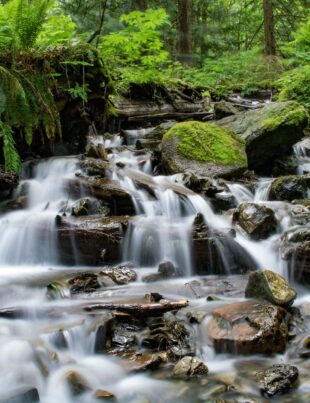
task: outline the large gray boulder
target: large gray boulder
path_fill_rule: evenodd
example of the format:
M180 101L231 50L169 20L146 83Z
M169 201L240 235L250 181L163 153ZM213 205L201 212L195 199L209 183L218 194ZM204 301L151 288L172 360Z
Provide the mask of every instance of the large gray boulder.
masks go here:
M249 169L264 173L270 173L272 169L275 159L282 157L290 151L293 145L303 138L303 129L307 126L308 120L308 116L305 108L293 100L288 102L270 103L262 108L246 112L241 112L231 116L227 117L216 122L220 126L237 134L246 141L246 149Z

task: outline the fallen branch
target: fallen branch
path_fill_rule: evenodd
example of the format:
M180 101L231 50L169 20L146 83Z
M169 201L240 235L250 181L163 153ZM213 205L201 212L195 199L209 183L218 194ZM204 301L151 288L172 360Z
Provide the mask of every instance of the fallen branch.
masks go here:
M166 312L181 309L188 306L188 300L181 300L176 302L167 301L160 303L152 303L130 304L124 304L106 303L90 305L83 307L83 310L87 312L111 310L129 314L133 316L142 317L159 316Z

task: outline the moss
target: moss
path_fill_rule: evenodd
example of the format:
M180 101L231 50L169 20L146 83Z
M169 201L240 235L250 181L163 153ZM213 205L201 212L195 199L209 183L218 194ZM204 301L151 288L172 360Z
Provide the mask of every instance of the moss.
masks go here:
M243 166L247 165L247 159L245 151L245 144L243 140L231 132L214 124L203 123L195 121L185 122L174 125L165 135L163 139L163 144L173 138L176 138L178 142L177 148L181 155L182 155L186 158L203 162L211 162L226 165L238 165Z
M264 130L271 131L277 129L280 125L291 126L297 126L301 125L305 121L307 121L308 117L306 110L304 107L296 102L292 101L287 103L282 109L283 110L270 111L267 119L263 120L262 124L264 129Z

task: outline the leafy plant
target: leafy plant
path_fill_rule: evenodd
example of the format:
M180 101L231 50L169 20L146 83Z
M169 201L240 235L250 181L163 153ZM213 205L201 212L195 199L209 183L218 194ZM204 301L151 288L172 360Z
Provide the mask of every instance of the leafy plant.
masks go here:
M122 82L123 87L131 83L149 83L160 82L163 78L164 74L163 70L169 63L169 56L168 52L164 50L164 46L159 28L168 24L168 14L162 9L150 9L145 12L135 11L121 17L121 21L125 26L119 31L103 37L100 44L100 50L104 59L107 60L115 74Z
M276 83L280 91L278 98L280 101L295 100L303 104L306 108L310 109L310 65L305 65L294 69L284 74Z
M82 102L87 102L88 100L88 91L89 91L87 83L83 85L79 85L78 83L75 83L75 87L67 89L68 93L73 97L71 98L80 98L84 101Z

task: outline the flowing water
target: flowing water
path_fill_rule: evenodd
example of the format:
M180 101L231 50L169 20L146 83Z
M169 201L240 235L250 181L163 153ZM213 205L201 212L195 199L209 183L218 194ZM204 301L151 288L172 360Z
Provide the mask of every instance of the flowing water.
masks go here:
M127 286L107 287L87 297L83 296L72 298L64 286L62 298L53 300L46 291L46 285L54 281L61 285L73 273L96 270L76 264L73 268L61 265L55 219L58 214L70 214L72 205L77 198L70 194L67 184L79 171L78 157L53 158L35 163L25 163L22 172L22 181L14 197L23 197L26 205L23 209L2 214L0 218L0 297L2 313L0 321L0 402L34 402L36 397L21 394L36 388L43 403L96 402L95 390L106 390L115 395L120 402L186 402L209 401L206 392L213 385L212 376L238 372L243 379L239 386L243 396L251 396L259 400L241 400L246 401L261 401L259 392L247 375L247 366L265 367L267 357L242 358L215 354L208 338L206 328L212 309L224 302L206 302L206 296L217 292L219 286L230 284L231 290L228 300L240 300L238 277L221 280L213 276L201 286L196 284L195 269L192 253L192 226L197 213L201 213L206 225L213 230L232 227L229 216L215 215L208 200L177 183L175 177L152 176L151 154L133 151L130 147L122 147L122 138L118 135L105 140L99 136L91 141L95 144L103 144L110 149L109 160L119 168L109 171L110 179L117 181L132 197L137 215L131 219L122 247L123 262L133 262L140 280ZM119 357L96 353L97 335L98 328L109 319L109 314L87 315L81 310L85 303L132 301L139 300L148 292L160 292L167 298L176 299L189 298L192 308L209 312L206 319L194 327L196 352L207 364L212 375L209 386L193 382L190 390L187 383L167 378L166 374L159 373L155 376L131 373ZM277 233L263 241L250 241L241 232L237 232L236 245L247 252L260 268L268 268L283 274L286 268L279 254L279 241L281 234L291 226L290 207L287 203L267 201L272 179L262 177L252 190L240 184L229 184L228 189L237 203L252 201L265 204L273 209L280 224ZM171 261L182 273L183 278L149 284L140 281L142 274L155 270L161 261ZM72 373L80 376L88 386L79 395L69 387L68 378ZM231 262L227 257L228 242L217 246L228 276ZM305 171L309 160L303 149L296 145L295 152L300 162L300 170ZM133 144L146 131L126 131L127 144ZM307 377L302 375L300 390L309 393L310 387ZM289 362L288 355L269 358L269 362ZM23 315L10 316L10 306L22 309ZM300 301L308 303L309 299L305 294ZM140 180L145 186L137 186ZM237 253L233 245L231 253ZM82 187L79 195L85 194ZM23 396L14 400L13 396Z

